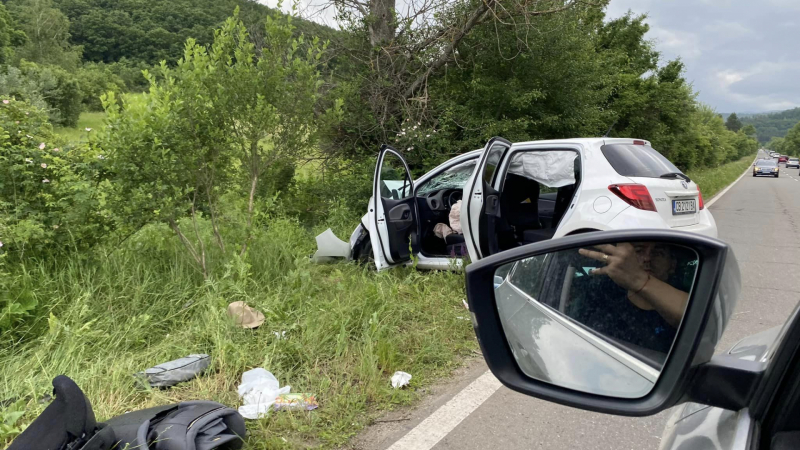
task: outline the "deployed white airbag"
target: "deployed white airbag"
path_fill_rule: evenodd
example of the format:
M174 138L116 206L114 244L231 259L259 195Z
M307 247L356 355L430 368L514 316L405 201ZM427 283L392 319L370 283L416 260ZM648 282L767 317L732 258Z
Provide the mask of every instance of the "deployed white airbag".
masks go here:
M574 169L577 153L572 151L550 151L533 151L518 153L514 155L509 167L509 173L526 177L534 180L546 186L553 188L557 188L573 184L576 182Z

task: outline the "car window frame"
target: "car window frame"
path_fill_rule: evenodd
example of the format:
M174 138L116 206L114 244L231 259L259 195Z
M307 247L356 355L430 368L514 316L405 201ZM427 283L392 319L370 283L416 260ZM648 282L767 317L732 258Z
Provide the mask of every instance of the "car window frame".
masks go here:
M420 197L419 190L437 177L454 168L474 162L476 168L477 167L479 155L474 155L474 156L455 162L452 164L430 173L429 177L422 181L418 181L415 186L415 189L413 195L416 197ZM461 187L462 191L469 181L469 177L468 176ZM470 176L474 173L475 168L473 166L473 170ZM447 188L450 189L457 189L455 188Z

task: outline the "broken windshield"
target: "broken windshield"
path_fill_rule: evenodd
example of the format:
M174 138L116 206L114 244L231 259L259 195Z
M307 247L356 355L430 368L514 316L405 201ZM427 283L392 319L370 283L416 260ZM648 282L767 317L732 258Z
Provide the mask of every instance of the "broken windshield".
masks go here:
M473 159L452 167L438 174L421 185L417 190L417 196L424 196L430 193L444 189L462 189L474 171L478 159Z

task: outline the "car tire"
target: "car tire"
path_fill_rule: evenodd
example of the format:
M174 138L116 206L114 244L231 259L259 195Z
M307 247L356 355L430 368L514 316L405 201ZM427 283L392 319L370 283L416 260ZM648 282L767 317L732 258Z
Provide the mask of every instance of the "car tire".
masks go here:
M754 172L752 176L755 177L756 177L756 175Z
M779 174L777 174L776 173L775 178L779 178Z
M374 261L374 254L370 236L368 231L364 230L361 237L358 240L354 246L353 259L359 264L371 265Z

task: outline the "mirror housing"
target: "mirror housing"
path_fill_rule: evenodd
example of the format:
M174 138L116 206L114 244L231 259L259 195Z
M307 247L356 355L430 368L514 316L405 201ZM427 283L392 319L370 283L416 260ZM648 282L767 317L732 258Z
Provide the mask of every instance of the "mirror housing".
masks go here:
M466 281L469 304L475 330L487 365L502 383L513 390L549 401L590 411L629 416L645 416L654 414L692 397L692 387L703 383L701 367L709 362L734 309L741 287L741 280L737 262L730 247L722 241L695 234L670 230L619 230L570 236L520 247L490 256L467 267ZM685 314L671 351L656 383L648 394L640 398L615 398L572 390L529 377L519 368L503 328L494 295L495 271L500 266L529 257L571 249L634 241L639 242L653 242L683 246L696 250L700 262Z

